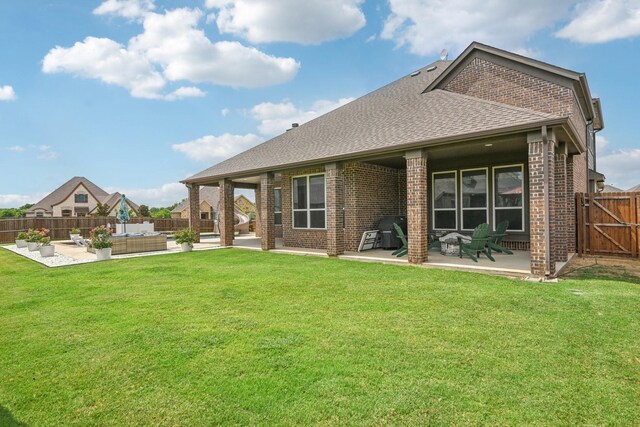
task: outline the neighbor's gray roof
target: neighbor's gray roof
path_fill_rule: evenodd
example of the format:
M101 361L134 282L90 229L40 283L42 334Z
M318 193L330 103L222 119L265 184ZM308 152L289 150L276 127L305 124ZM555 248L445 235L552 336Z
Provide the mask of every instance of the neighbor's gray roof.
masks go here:
M101 203L108 205L110 209L111 209L120 203L121 193L116 192L107 196L101 200ZM133 202L127 197L126 199L128 203L133 210L137 212L139 211L139 206Z
M183 182L205 182L209 179L275 170L301 164L347 158L352 155L380 152L412 145L432 142L535 124L559 118L553 115L510 106L438 89L425 93L421 92L449 65L451 61L437 61L421 69L419 74L414 76L409 75L291 130L190 177ZM432 71L426 70L434 66L438 67Z
M81 184L98 200L102 200L110 195L85 177L76 176L67 181L29 209L28 212L31 212L37 209L43 209L48 212L52 211L54 205L58 204L65 200L78 185Z
M625 191L617 187L607 184L605 184L603 190L603 192L622 192Z
M199 194L200 202L206 201L211 206L216 210L218 209L219 197L219 188L215 187L205 187L200 187ZM188 199L184 199L171 211L174 213L182 212L185 209L189 207L189 203Z
M627 190L629 192L640 192L640 184L637 185Z

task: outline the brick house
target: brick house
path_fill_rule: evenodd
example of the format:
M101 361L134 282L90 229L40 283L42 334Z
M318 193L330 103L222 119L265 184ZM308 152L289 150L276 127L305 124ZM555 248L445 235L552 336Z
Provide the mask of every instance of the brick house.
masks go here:
M440 60L341 107L207 169L183 181L189 189L190 203L197 206L199 185L219 186L221 209L221 245L233 245L233 188L255 189L259 228L263 250L274 249L276 236L282 236L284 246L323 249L332 257L356 249L363 231L373 229L382 215L407 215L410 263L428 262L428 232L446 230L470 233L476 225L486 222L493 228L500 220L509 219L508 247L530 251L531 273L541 276L555 274L556 264L575 252L575 215L574 192L588 192L591 172L595 173L595 132L604 127L599 99L592 99L585 75L475 42L454 61ZM197 228L198 216L191 216L193 226Z
M72 178L50 193L26 211L26 217L80 217L89 216L95 214L98 204L108 205L109 209L109 216L115 216L120 202L121 195L119 192L109 193L102 189L86 178L77 176ZM136 216L139 210L139 206L127 198L127 204Z

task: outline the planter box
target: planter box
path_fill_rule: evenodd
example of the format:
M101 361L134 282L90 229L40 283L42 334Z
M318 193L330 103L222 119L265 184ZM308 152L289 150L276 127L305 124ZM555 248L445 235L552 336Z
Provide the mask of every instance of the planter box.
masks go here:
M113 248L105 248L101 249L95 249L96 256L98 261L102 261L111 259L112 249Z
M54 245L47 245L45 246L40 246L39 250L42 257L50 257L54 256L55 252L55 248Z
M23 248L27 247L27 243L26 240L16 240L16 246L19 248Z
M179 246L181 246L181 251L184 252L192 251L193 247L193 246L187 243L183 243Z
M144 236L122 237L113 237L109 240L113 243L112 250L112 255L147 252L152 251L167 250L167 240L166 235L157 235L155 236ZM95 252L94 248L87 248L87 252Z
M27 242L27 246L28 250L32 252L40 250L39 249L39 244L36 242Z

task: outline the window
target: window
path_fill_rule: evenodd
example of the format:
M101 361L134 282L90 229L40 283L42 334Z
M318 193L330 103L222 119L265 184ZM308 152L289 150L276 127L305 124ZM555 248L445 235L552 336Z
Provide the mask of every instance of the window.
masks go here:
M74 199L75 199L75 203L88 203L88 194L75 194Z
M72 210L70 209L63 209L61 212L62 217L71 217L72 215Z
M313 175L293 178L292 184L293 218L293 228L307 228L324 229L326 220L325 199L325 179L324 175Z
M206 220L209 219L209 214L206 212L201 212L200 215L200 219Z
M45 214L41 211L37 211L39 212L36 212L36 217L43 217L44 215Z
M480 224L487 223L488 217L487 169L464 170L461 171L461 221L463 230L472 230Z
M434 173L432 179L434 213L433 218L433 228L440 230L457 229L457 199L456 190L457 186L456 171L450 171L448 172L442 172Z
M282 207L281 192L281 188L275 188L274 191L274 221L275 225L282 225Z
M524 182L523 179L523 165L509 165L511 166L497 167L493 167L494 195L494 226L504 220L509 220L509 225L508 230L517 231L524 231L524 218L523 195Z

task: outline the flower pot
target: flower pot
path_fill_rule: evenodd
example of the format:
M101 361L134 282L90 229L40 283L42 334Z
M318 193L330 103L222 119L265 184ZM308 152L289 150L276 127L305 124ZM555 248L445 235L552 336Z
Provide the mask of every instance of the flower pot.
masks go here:
M54 256L55 250L55 249L54 245L46 245L44 246L40 246L39 250L42 257L50 257Z
M26 240L20 239L22 240L16 240L16 246L19 248L25 248L27 247L27 243Z
M70 239L73 240L74 240L80 237L80 234L70 234Z
M111 257L112 248L104 248L100 249L95 249L96 256L98 261L108 260L112 258Z
M27 242L27 246L28 250L32 252L34 251L38 251L39 249L39 244L36 242Z
M179 246L181 246L181 251L184 252L192 251L193 247L191 244L187 243L183 243Z

